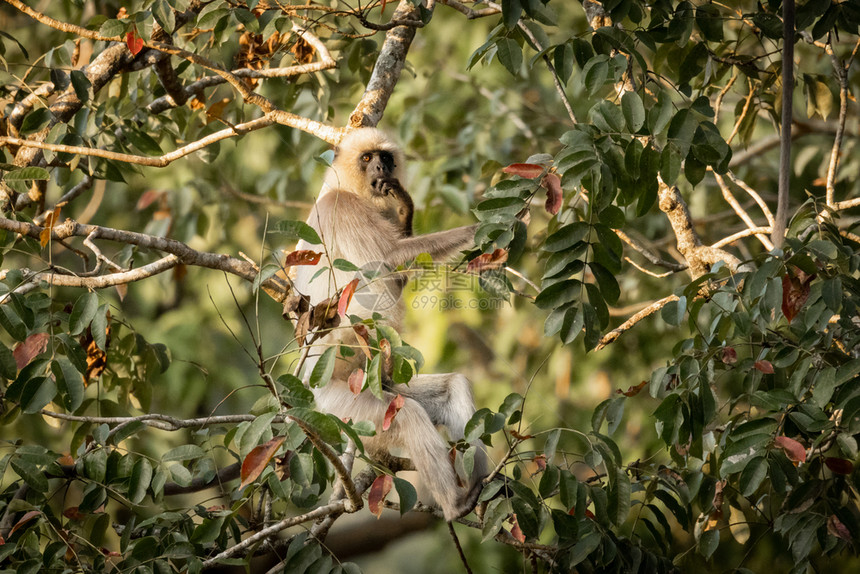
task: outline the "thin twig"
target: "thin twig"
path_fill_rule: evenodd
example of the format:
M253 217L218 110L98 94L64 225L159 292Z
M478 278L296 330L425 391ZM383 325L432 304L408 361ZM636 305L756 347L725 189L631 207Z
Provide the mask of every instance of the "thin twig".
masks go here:
M724 199L734 210L747 226L750 229L759 228L746 211L737 200L720 174L712 172L721 190ZM767 236L760 234L755 236L769 252L775 246Z
M754 190L744 181L736 176L733 172L730 171L726 174L730 180L746 192L756 202L768 221L769 225L773 226L774 222L774 217L767 204L758 193Z
M772 233L772 228L768 226L766 227L756 227L743 230L719 240L711 245L712 248L720 248L730 244L738 240L739 239L753 235L759 236L760 235Z

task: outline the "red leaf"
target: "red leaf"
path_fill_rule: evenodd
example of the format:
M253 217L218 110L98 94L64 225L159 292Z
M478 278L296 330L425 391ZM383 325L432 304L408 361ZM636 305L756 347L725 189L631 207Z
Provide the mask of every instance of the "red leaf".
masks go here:
M127 46L133 55L137 55L142 49L144 45L143 39L137 36L136 29L126 34L126 42Z
M80 511L78 506L73 506L63 510L63 516L71 520L76 521L80 521L86 518L87 514Z
M505 173L516 175L528 179L534 179L544 173L545 169L543 166L537 164L521 163L515 163L506 167L501 170Z
M348 386L350 390L353 394L358 395L361 391L363 384L364 377L364 373L362 369L357 368L349 375L348 380Z
M852 541L851 533L838 518L836 515L830 515L827 520L827 529L830 534L834 536L850 542Z
M369 360L373 357L370 351L369 344L370 334L365 324L358 323L351 326L354 331L359 345L362 351Z
M405 398L399 394L393 398L389 404L384 417L382 429L383 431L387 431L392 423L397 414L405 404Z
M787 457L796 464L799 462L806 462L806 453L805 449L801 443L791 438L783 436L777 436L774 440L775 445L783 449Z
M13 356L16 362L17 367L19 370L31 362L31 360L46 349L50 335L46 333L37 333L29 336L24 342L18 344L13 351Z
M774 374L774 369L772 365L769 361L765 360L759 360L754 362L754 368L765 374Z
M257 478L262 472L271 460L279 448L284 443L286 437L275 437L267 442L252 449L243 461L240 475L241 479L240 490Z
M721 360L724 364L731 365L735 364L737 361L737 353L735 349L731 347L722 347Z
M848 475L852 473L854 467L852 462L846 459L831 457L826 457L824 460L826 466L835 473L839 474Z
M538 472L546 470L546 457L543 453L539 455L535 456L532 460L538 468Z
M146 209L156 201L166 197L166 192L155 190L146 190L139 198L136 204L135 209L139 211Z
M359 282L359 278L355 278L343 288L338 303L338 314L343 317L345 316L347 310L357 286Z
M782 279L783 287L782 312L790 323L797 314L802 308L808 298L810 291L809 284L816 275L808 275L799 269L790 267Z
M545 204L545 208L547 212L553 215L557 214L562 204L563 194L560 177L554 173L547 173L542 180L541 184L547 191L547 198Z
M637 385L628 387L627 391L623 391L617 388L616 393L621 394L625 396L630 397L637 395L648 383L647 381L642 381Z
M309 250L298 250L290 253L285 257L284 267L303 265L316 265L320 260L322 253Z
M70 466L75 464L75 460L69 453L64 453L56 460L57 464L66 466Z
M393 485L393 477L384 473L376 478L370 488L368 496L368 505L370 512L379 518L383 507L384 499L390 491Z
M492 253L486 254L482 254L470 261L467 266L467 272L478 273L485 271L501 268L508 259L508 252L504 249L495 249Z
M512 521L513 525L511 529L511 535L517 540L522 543L525 542L525 537L520 528L517 521L516 514L512 514Z
M21 527L26 523L38 516L42 514L40 511L33 510L26 513L21 517L13 527L9 533L10 539L14 533Z

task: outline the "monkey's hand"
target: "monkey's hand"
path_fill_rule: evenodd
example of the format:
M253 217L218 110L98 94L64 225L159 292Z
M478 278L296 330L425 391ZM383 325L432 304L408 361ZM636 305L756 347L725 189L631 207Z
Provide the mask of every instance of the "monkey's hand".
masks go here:
M378 196L386 196L391 195L401 200L403 196L406 193L399 181L394 178L388 178L382 177L372 181L371 186L373 195Z

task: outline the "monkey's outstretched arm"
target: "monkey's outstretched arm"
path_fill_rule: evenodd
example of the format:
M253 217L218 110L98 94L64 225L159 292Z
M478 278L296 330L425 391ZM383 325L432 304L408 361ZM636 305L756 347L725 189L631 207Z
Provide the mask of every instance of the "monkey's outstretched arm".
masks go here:
M399 240L386 258L386 262L394 266L399 265L414 258L422 253L428 253L435 259L439 259L472 245L478 224L474 224L443 231L412 237L404 238Z

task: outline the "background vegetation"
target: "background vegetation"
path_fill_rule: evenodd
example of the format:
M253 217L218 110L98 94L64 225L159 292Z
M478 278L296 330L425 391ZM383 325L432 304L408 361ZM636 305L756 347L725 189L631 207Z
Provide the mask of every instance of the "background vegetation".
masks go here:
M850 0L780 2L506 0L502 2L327 2L197 0L29 2L7 0L0 7L0 142L3 204L0 324L0 565L11 572L197 571L229 568L296 572L365 569L369 571L478 571L846 571L857 567L860 409L858 285L858 4ZM432 280L418 274L408 291L404 340L423 354L422 372L464 372L473 382L479 410L467 438L485 438L499 473L484 492L482 511L454 525L464 559L431 508L416 503L409 473L396 478L387 506L378 520L359 508L362 492L378 512L384 468L353 461L363 427L318 414L293 373L299 361L291 319L283 317L284 259L303 230L284 221L304 220L318 190L330 148L345 128L379 123L407 149L418 233L479 221L473 264ZM367 556L414 529L425 533Z

